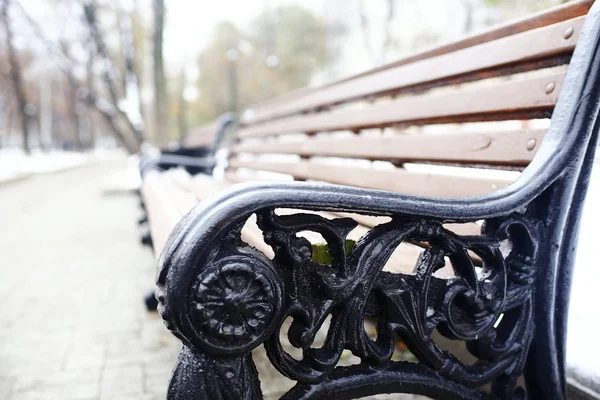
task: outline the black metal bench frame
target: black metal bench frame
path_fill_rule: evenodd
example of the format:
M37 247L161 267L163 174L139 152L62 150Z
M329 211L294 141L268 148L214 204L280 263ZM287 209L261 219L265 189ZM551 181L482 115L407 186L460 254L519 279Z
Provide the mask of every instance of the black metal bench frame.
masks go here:
M173 150L162 149L158 152L145 152L140 158L140 172L142 177L147 171L157 169L163 170L180 167L183 168L191 174L211 174L216 164L215 157L216 152L221 146L226 137L228 132L236 122L235 116L231 113L226 113L219 117L217 125L217 130L212 146L188 147L183 147Z
M600 93L600 3L591 9L570 65L546 138L532 163L514 184L493 194L466 199L434 199L332 185L297 182L240 184L201 203L178 224L161 256L157 278L159 310L169 330L184 342L168 391L169 400L212 399L262 399L258 376L250 351L263 343L271 363L284 375L299 383L282 398L289 399L329 398L344 399L391 392L414 393L440 399L564 399L566 395L565 368L565 340L569 293L579 223L597 142ZM375 227L345 255L345 237L357 223L347 217L333 220L307 214L279 216L273 211L278 208L337 211L392 217L392 221ZM428 241L430 246L420 259L414 276L381 272L388 257L402 241ZM272 261L240 239L240 230L251 214L256 214L266 242L276 251ZM438 347L431 337L435 329L448 338L463 341L478 360L469 366ZM310 243L294 234L307 230L318 232L326 239L332 258L332 265L312 263ZM440 226L445 222L463 223L484 220L481 236L459 236ZM289 316L294 320L288 333L290 343L303 349L303 359L296 360L283 350L279 337L282 322ZM398 335L417 358L419 363L395 362L390 359ZM332 318L325 345L317 349L310 347L321 324L330 313ZM444 264L444 257L450 257L458 278L443 281L432 274ZM363 362L352 367L335 367L344 349L349 349ZM365 315L377 320L377 340L370 339L364 331ZM484 274L477 274L467 251L475 252L484 262ZM505 258L500 250L508 243L511 252ZM525 389L517 381L524 375Z

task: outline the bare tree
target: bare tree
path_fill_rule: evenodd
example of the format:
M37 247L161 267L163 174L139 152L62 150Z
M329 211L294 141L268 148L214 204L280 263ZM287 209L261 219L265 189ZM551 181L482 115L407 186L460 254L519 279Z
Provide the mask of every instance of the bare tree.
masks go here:
M108 92L111 101L115 109L125 122L133 134L139 148L144 141L144 128L139 107L131 107L129 103L125 109L124 109L119 98L115 76L116 69L110 57L103 37L97 21L96 4L92 1L84 3L84 11L85 17L90 33L91 38L95 45L97 54L101 61L103 81ZM138 97L137 92L137 80L133 78L127 81L127 88L133 90L134 87L137 93L130 98L135 102Z
M369 37L370 35L370 28L369 23L364 7L364 0L360 0L358 3L358 6L361 30L362 30L363 42L365 49L370 58L374 59L375 55L370 43Z
M144 113L141 93L142 71L143 59L140 55L139 49L141 40L140 35L136 35L135 28L139 26L139 5L137 0L134 0L134 6L132 14L125 12L124 8L120 7L121 40L123 49L123 55L125 62L125 90L127 96L139 111L142 122L144 122Z
M385 19L383 22L383 40L379 49L375 50L371 44L370 40L371 26L365 11L365 0L360 0L358 3L358 8L360 24L363 35L363 41L366 51L370 58L374 60L374 64L379 65L385 62L390 49L394 43L393 34L391 29L392 27L393 20L396 14L396 0L385 0L387 11Z
M164 0L154 0L154 22L153 45L153 63L154 85L154 104L156 132L156 141L161 145L166 145L168 142L168 103L163 51L163 36L165 17L165 4Z
M0 15L4 28L5 38L9 60L10 70L10 76L12 83L15 96L17 101L18 111L20 117L21 129L23 141L23 149L29 155L31 151L30 146L29 114L27 108L28 103L26 97L23 85L22 72L17 53L14 46L14 37L9 14L10 0L2 0Z
M382 64L385 62L387 54L393 42L391 26L395 16L396 4L395 0L386 0L388 13L386 19L384 23L384 40L382 45L380 57L380 61Z
M84 148L84 144L80 135L81 133L81 119L79 113L79 102L77 93L79 88L79 83L74 78L74 74L67 74L67 80L68 86L66 89L66 101L69 106L70 116L72 123L72 128L74 131L74 137L77 148L81 150ZM66 42L62 41L60 45L62 50L66 55L70 55L68 46Z
M474 6L471 0L462 0L463 5L465 10L465 21L463 31L467 34L471 32L473 28L473 20Z
M177 122L180 140L181 142L188 132L187 115L187 103L184 95L185 89L187 85L187 79L185 70L182 70L180 76L179 99L178 98Z
M84 105L98 113L109 128L110 131L120 144L130 153L134 153L139 151L139 142L131 143L119 120L122 113L119 112L118 107L104 100L95 89L93 83L93 66L96 55L90 50L87 67L87 82L82 82L76 77L75 70L75 65L68 51L68 44L63 41L59 47L47 39L39 25L26 11L18 2L14 3L19 6L21 12L31 27L33 32L38 39L42 42L51 58L56 64L61 72L65 75L70 86L76 91L78 98L82 101Z

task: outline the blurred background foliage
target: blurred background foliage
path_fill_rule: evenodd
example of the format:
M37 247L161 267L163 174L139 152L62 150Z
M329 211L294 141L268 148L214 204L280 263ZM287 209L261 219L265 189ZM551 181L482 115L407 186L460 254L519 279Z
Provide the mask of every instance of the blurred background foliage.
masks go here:
M329 46L331 42L339 39L343 33L343 27L336 27L336 36L328 35L326 22L300 6L281 6L270 12L262 13L252 21L246 30L241 30L231 22L223 21L216 24L210 41L198 58L199 77L197 81L199 97L194 104L194 124L206 122L227 111L239 111L253 104L310 84L311 79L316 72L335 60L336 54Z
M164 147L184 136L190 129L213 120L225 111L242 112L253 105L301 87L319 85L354 74L431 46L454 40L491 25L515 18L564 2L560 0L253 0L222 0L220 4L191 3L183 0L0 0L0 147L48 150L52 149L87 150L97 147L121 146L132 152L137 152L145 141ZM205 17L213 7L222 9L222 13L209 20ZM197 25L202 25L203 37L195 36Z

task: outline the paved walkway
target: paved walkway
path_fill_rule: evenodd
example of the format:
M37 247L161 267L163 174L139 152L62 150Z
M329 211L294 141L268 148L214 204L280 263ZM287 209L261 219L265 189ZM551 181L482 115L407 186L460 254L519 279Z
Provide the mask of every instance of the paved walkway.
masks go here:
M21 400L164 399L170 371L179 349L178 343L165 329L156 314L147 314L141 299L153 282L154 262L149 249L140 247L135 222L139 213L136 199L129 194L104 191L122 184L125 161L97 164L77 170L42 176L0 187L0 298L0 400Z

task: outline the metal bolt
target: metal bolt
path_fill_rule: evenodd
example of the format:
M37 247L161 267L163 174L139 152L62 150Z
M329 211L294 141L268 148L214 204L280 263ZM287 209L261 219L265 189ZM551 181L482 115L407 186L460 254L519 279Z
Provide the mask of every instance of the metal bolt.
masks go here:
M545 90L546 94L550 94L554 91L555 87L555 83L554 82L550 82L546 85Z
M563 35L564 37L564 39L568 39L572 36L574 32L574 28L572 27L568 27L565 31Z
M536 145L537 142L535 138L531 138L527 143L527 150L530 151L534 149Z

